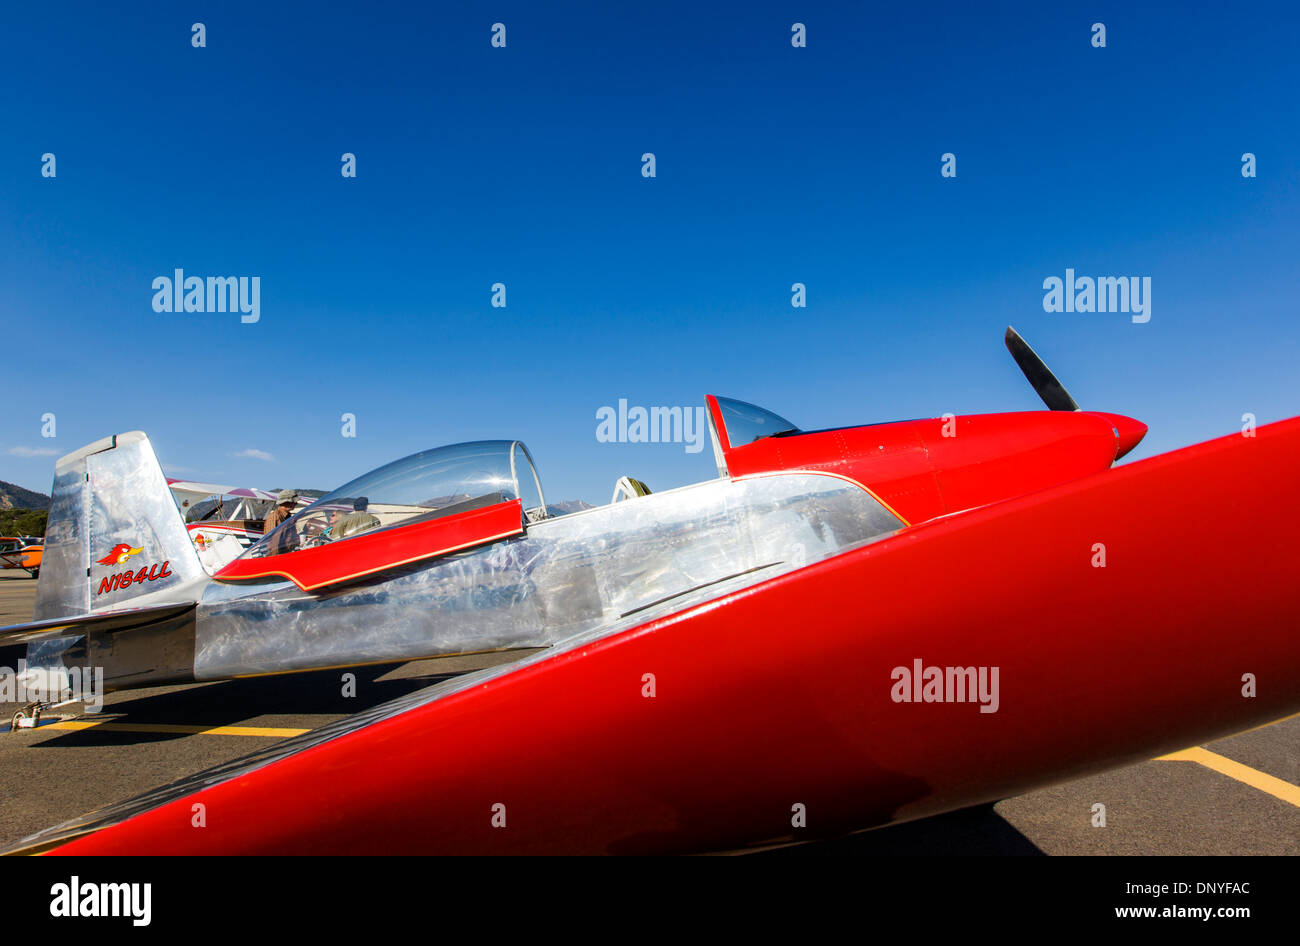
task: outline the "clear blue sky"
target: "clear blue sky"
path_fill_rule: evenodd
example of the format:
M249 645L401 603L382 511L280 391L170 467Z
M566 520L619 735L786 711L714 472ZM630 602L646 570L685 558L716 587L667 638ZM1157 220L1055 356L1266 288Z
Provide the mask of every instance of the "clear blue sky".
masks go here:
M1015 324L1085 407L1131 413L1151 426L1134 459L1237 430L1247 410L1265 422L1300 413L1300 62L1296 5L1260 3L1197 10L1180 3L846 4L809 3L493 4L5 4L0 15L0 293L6 373L0 431L0 479L48 492L55 457L112 432L145 429L170 473L240 485L330 487L407 452L460 440L520 437L536 456L549 498L606 502L616 476L629 473L660 489L713 476L711 453L687 454L680 444L598 444L595 412L604 405L699 405L706 392L752 400L810 428L925 416L1041 407L1001 345L1004 325ZM151 280L181 267L190 275L260 276L261 317L153 312ZM1044 277L1081 274L1151 276L1153 316L1043 312ZM808 48L791 48L790 25L807 24ZM341 413L357 415L357 439L340 437ZM807 308L790 307L791 283L807 284ZM1241 154L1257 154L1258 178L1242 179ZM957 178L939 176L942 153L957 155ZM57 415L57 439L40 438L43 413ZM492 309L490 286L506 283L508 307ZM357 179L340 176L342 153L357 155ZM191 47L192 22L206 23L207 48ZM657 154L657 178L641 177L642 153ZM507 48L491 48L491 24L506 24ZM1094 21L1106 23L1106 49L1090 45ZM57 178L40 176L43 153L56 154Z

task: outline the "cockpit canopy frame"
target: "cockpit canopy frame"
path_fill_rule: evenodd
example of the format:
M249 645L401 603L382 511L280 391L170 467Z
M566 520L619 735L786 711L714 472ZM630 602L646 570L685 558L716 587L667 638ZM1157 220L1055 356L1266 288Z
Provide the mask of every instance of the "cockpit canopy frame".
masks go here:
M526 523L545 518L545 499L540 479L527 447L519 440L489 440L450 445L416 453L377 468L334 489L290 517L216 575L224 581L277 576L290 578L305 588L316 587L521 533Z

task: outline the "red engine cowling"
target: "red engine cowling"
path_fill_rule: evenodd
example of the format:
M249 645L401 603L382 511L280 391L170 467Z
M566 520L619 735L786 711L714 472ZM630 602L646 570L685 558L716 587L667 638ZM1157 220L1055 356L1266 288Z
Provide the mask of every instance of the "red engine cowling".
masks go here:
M1030 492L1107 469L1140 441L1148 429L1145 424L1123 415L1086 411L1041 411L958 416L770 436L736 448L722 444L729 475L738 476L780 470L819 470L846 477L866 487L910 524Z

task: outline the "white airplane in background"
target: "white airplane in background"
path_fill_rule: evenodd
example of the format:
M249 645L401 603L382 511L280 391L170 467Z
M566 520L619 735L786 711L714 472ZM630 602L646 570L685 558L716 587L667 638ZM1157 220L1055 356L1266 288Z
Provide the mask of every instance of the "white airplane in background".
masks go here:
M277 493L250 487L236 487L168 478L167 483L177 503L202 565L209 575L214 574L241 554L262 536L265 517L276 504ZM312 497L302 496L295 505L295 512L312 501ZM204 508L204 503L211 503L211 508Z

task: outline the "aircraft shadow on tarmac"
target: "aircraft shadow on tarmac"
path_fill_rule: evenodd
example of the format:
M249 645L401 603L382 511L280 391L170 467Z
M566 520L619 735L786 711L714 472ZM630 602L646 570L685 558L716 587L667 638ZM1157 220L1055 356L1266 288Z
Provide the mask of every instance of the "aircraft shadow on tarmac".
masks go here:
M302 718L316 716L346 716L460 675L455 672L433 672L387 679L378 679L404 664L392 664L223 681L150 693L105 704L102 714L78 715L78 721L190 727L255 726L314 729L328 720ZM96 727L63 734L41 742L31 748L122 745L165 741L188 738L192 732L125 732L110 728ZM344 696L344 672L355 675L355 696Z
M892 856L1045 856L1044 852L996 812L992 805L982 805L908 823L776 850L766 853L789 855Z

